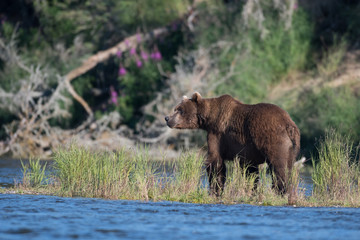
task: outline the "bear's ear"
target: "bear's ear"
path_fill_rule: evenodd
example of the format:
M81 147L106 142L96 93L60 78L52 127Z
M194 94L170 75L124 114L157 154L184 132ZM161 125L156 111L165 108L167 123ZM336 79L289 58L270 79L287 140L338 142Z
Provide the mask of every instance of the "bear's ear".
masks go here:
M183 100L187 100L188 98L185 94L183 97Z
M195 102L199 102L202 98L203 97L199 94L201 93L195 92L194 92L192 96L192 100Z

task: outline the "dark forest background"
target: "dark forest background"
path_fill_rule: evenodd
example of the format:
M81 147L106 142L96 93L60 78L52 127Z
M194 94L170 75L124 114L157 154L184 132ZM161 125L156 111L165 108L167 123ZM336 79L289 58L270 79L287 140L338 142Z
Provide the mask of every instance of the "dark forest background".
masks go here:
M198 90L205 98L228 93L245 103L272 102L287 110L302 131L302 154L310 156L316 147L315 142L323 136L328 129L333 128L358 143L360 139L360 2L355 0L329 0L325 1L297 0L216 0L202 1L180 0L176 1L156 0L106 0L102 1L86 0L1 0L0 8L0 140L5 151L25 155L33 154L32 149L40 146L45 151L56 146L54 137L71 131L93 140L100 139L93 132L109 129L126 138L137 142L158 143L176 148L204 145L204 138L201 132L169 134L162 118L181 97ZM131 36L137 36L137 45L124 51L120 51L71 81L73 88L87 103L94 114L89 122L89 113L65 89L59 89L64 76L95 54L113 47L120 42L127 44L126 39ZM26 152L10 147L16 144L35 146ZM166 28L166 34L156 36L151 32L160 27ZM151 36L144 40L145 33ZM47 136L49 143L43 143ZM57 94L62 97L51 98ZM22 91L28 94L16 94ZM22 127L27 130L17 131ZM53 129L58 129L52 136Z

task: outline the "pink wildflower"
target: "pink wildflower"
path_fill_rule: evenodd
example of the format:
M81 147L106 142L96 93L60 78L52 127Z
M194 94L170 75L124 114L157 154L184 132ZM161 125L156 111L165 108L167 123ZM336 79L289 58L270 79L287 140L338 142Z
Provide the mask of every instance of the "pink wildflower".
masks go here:
M136 54L136 48L131 48L130 51L130 55L132 56Z
M148 52L146 52L142 50L141 53L141 58L145 61L147 61L149 57L147 53Z
M152 52L150 55L151 59L155 59L155 52Z
M137 57L136 58L136 64L138 68L141 68L142 67L142 63L140 59Z
M155 52L151 53L151 58L154 60L158 60L159 62L162 58L162 56L157 46L155 46L154 51Z
M122 54L121 50L119 48L118 51L116 53L117 57L120 58L121 58Z
M113 86L110 86L110 88L111 102L115 105L117 105L118 99L118 94Z
M158 51L156 52L155 53L155 60L159 60L159 62L162 58L162 56L160 52Z
M122 65L121 63L120 66L118 73L119 76L123 76L126 75L127 71L126 70Z

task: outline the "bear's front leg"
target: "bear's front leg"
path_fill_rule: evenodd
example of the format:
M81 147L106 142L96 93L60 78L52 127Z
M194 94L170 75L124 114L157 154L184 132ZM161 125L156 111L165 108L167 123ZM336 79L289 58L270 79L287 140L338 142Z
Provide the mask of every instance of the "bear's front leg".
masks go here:
M206 162L206 168L209 180L210 192L210 194L218 196L220 196L224 188L224 186L226 178L225 173L226 173L226 169L225 164L219 164L217 160L213 160L209 159Z
M220 196L223 190L226 178L226 166L223 159L221 157L219 153L219 146L217 137L214 135L208 134L208 155L205 164L208 176L210 189L210 194L213 194L217 196Z

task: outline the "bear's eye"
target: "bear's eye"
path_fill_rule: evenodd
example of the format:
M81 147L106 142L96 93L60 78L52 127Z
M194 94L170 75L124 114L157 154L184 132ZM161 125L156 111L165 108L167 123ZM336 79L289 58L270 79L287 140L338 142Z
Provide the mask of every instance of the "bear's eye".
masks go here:
M181 115L183 114L183 110L180 108L176 110L178 111L177 112Z

